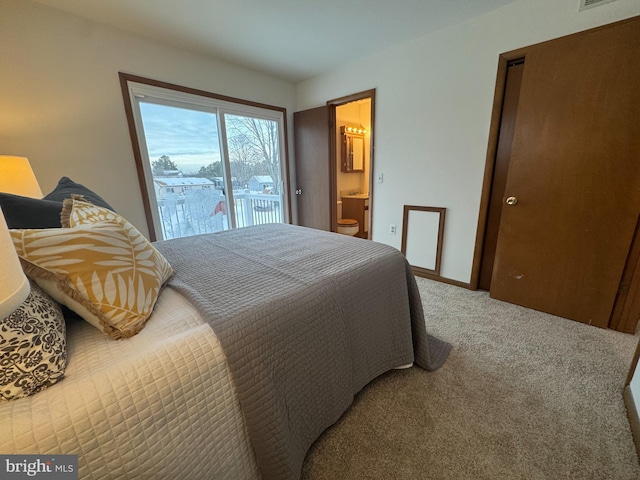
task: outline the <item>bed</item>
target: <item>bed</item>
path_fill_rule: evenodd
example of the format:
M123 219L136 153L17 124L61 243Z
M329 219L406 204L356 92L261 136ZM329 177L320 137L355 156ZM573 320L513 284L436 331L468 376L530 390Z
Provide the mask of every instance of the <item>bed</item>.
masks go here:
M451 346L427 334L419 294L409 265L397 249L374 242L290 225L263 225L155 243L155 247L175 270L143 328L133 337L114 340L82 320L67 323L67 363L63 380L32 396L0 403L0 453L78 453L80 478L298 479L305 455L312 443L345 412L360 389L387 370L413 364L432 371L443 365Z

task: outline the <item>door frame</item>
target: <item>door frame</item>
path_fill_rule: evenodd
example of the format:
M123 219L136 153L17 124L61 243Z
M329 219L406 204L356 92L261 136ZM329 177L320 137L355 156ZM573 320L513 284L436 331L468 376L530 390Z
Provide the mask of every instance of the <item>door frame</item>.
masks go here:
M525 60L523 56L516 59L507 61L506 66L504 86L501 105L498 132L496 140L496 149L493 158L493 166L491 170L491 188L488 194L488 201L482 248L481 259L479 266L477 288L489 290L486 284L491 282L490 274L492 273L496 250L499 225L502 214L503 200L511 154L511 145L515 131L515 117L517 110ZM511 140L508 146L503 142ZM500 198L499 206L496 200Z
M374 166L375 99L375 89L371 89L327 101L326 104L328 108L330 137L329 151L330 193L331 206L330 209L330 216L331 232L337 232L337 205L336 201L337 195L337 147L335 131L336 125L336 108L343 105L356 101L366 99L370 99L371 119L369 167L369 208L367 214L369 218L369 231L371 236L372 228L372 219L374 184L373 178Z
M478 289L489 210L500 130L503 103L506 86L508 64L520 58L524 59L526 65L526 54L532 47L557 40L553 39L548 41L499 54L493 101L483 182L471 274L470 289L474 291ZM609 328L628 333L634 333L640 316L640 302L628 297L628 292L640 292L640 268L636 268L639 261L640 229L640 219L639 219L626 265L625 265L620 283L618 296L614 303L611 316L609 320ZM638 21L639 16L627 19L568 35L562 38L587 35L593 32L626 23Z
M480 277L487 223L489 216L489 210L491 194L493 183L502 114L502 109L506 86L508 63L524 57L526 65L526 47L499 55L496 80L490 126L480 205L470 284L471 290L477 290Z

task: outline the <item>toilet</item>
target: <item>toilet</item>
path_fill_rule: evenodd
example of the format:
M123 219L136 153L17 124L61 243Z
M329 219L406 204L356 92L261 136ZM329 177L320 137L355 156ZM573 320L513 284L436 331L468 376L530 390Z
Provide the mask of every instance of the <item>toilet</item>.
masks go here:
M359 222L354 219L342 219L342 201L338 201L337 204L338 221L337 222L337 233L352 236L356 235L359 231Z
M337 221L337 231L338 233L352 236L356 235L359 231L359 222L353 219L341 219Z

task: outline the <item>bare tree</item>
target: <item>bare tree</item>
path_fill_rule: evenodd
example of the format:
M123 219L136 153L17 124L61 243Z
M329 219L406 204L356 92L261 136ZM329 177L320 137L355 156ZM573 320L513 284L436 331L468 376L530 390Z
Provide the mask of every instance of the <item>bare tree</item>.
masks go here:
M256 174L255 169L257 162L259 161L258 154L248 141L245 135L228 136L229 160L232 176L238 179L243 185L247 184L250 178Z
M280 158L278 132L278 124L274 121L241 116L230 115L226 118L228 131L242 151L238 155L243 156L252 163L256 172L261 170L272 177L274 184L274 193L279 193L280 187ZM232 147L230 139L230 155L233 159ZM252 173L260 175L264 173Z

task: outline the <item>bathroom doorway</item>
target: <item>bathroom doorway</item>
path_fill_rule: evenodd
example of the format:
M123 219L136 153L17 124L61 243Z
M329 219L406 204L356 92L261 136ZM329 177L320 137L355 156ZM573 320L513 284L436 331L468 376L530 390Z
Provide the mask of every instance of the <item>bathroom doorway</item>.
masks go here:
M294 112L295 166L296 173L295 188L298 225L334 232L338 231L338 221L347 218L358 222L357 236L371 240L372 209L373 205L374 135L375 89L331 100L321 107ZM348 149L344 141L351 142ZM347 164L343 173L343 161ZM357 130L348 131L348 126ZM342 193L346 199L346 209Z
M372 200L373 190L372 174L373 170L373 135L375 90L369 90L326 102L329 108L329 121L331 132L330 158L332 213L331 219L332 231L340 231L355 221L359 228L354 236L366 239L371 239Z

